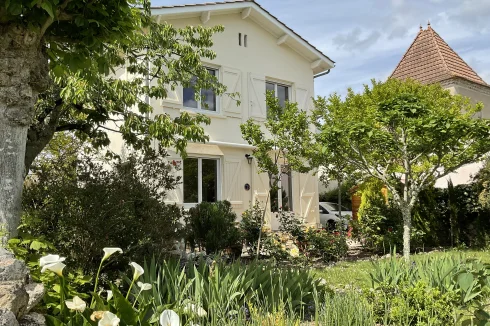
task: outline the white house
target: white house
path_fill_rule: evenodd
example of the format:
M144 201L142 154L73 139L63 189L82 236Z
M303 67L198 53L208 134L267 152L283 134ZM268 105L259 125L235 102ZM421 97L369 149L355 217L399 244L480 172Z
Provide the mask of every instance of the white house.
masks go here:
M333 61L254 1L240 0L226 2L160 7L151 10L158 22L167 22L177 27L202 24L206 26L224 25L225 31L214 36L214 51L218 54L215 60L204 63L227 88L227 92L239 92L241 100L240 106L227 96L218 97L211 93L206 94L207 110L202 109L202 105L194 100L194 90L180 88L170 92L168 99L151 101L155 114L167 113L174 118L183 111L204 113L211 118L211 124L204 129L211 139L207 144L190 143L187 149L189 157L184 160L174 154L170 158L173 164L181 168L176 170L183 178L182 184L169 195L168 201L190 207L203 201L229 200L239 216L256 201L265 202L269 189L268 175L257 173L256 160L247 160L247 155L251 155L253 148L242 139L240 125L250 118L263 122L266 117L265 90L273 90L281 101L289 100L297 102L302 110L311 110L314 87L314 75L323 73L334 67ZM307 224L315 225L319 224L318 201L318 181L315 175L294 173L283 176L282 184L292 210L306 219ZM274 230L279 225L270 211L270 203L267 215Z

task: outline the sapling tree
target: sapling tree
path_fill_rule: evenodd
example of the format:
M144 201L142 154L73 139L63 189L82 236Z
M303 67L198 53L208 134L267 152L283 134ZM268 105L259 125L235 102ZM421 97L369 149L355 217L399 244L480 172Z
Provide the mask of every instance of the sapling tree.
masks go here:
M19 221L22 182L32 162L53 137L56 132L71 131L82 140L90 140L94 145L103 146L109 143L108 131L119 132L126 142L138 148L149 147L152 140L156 140L166 147L172 146L181 151L185 149L186 141L206 141L207 137L200 125L210 120L201 115L194 116L184 113L177 118L153 113L149 100L165 98L169 90L178 86L194 87L198 96L200 89L215 89L219 95L226 91L201 63L201 58L214 59L215 53L211 50L213 34L223 30L222 26L211 27L193 26L177 29L169 24L159 24L151 18L150 2L146 0L113 0L95 1L73 0L9 0L0 2L0 225L4 225L11 236L15 235ZM121 72L131 77L124 80L119 78Z
M336 93L327 98L316 98L315 103L317 119L322 119L323 123L318 127L324 141L335 141L344 151L344 159L366 177L374 177L384 183L393 196L393 201L400 210L403 217L403 252L405 259L409 260L412 210L422 189L439 178L443 177L463 166L477 161L490 150L490 121L473 118L482 108L481 104L472 105L469 99L457 95L453 96L439 85L424 85L412 80L403 81L391 79L384 83L373 82L371 87L365 86L363 93L355 93L350 88L344 100Z
M307 161L307 152L311 144L311 133L309 129L309 119L307 113L299 109L297 103L287 102L282 107L279 101L275 96L273 92L267 92L266 96L267 112L267 117L264 123L260 123L251 119L241 125L242 136L250 145L254 146L253 155L257 162L259 173L267 173L269 177L269 186L272 191L280 189L282 175L294 171L306 173L311 169ZM263 225L264 225L267 208L270 198L270 192L268 192L262 217L257 248L257 257L259 256Z

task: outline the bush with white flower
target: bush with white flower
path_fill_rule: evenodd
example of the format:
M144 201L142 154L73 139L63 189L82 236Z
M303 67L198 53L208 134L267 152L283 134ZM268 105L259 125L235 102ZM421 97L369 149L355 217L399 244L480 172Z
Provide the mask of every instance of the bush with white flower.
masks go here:
M102 326L136 325L180 326L180 317L175 311L161 308L154 309L153 302L144 303L138 300L141 293L152 289L152 284L137 281L145 272L142 266L135 262L130 263L133 273L131 282L125 296L115 284L109 284L110 289L97 292L100 273L106 261L115 253L122 253L121 248L103 248L104 255L101 260L90 302L84 300L77 295L70 298L63 272L65 258L50 254L42 257L39 261L42 273L54 273L59 281L59 313L55 315L46 315L47 326L97 325ZM206 316L201 307L191 305L186 307L201 316ZM131 291L135 285L138 291ZM105 300L101 294L106 291Z

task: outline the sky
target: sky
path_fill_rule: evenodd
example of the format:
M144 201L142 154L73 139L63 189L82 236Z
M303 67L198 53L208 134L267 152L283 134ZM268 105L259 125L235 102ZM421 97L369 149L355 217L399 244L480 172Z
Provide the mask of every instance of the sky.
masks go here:
M486 82L490 84L490 0L257 0L258 3L336 62L336 66L328 75L315 79L315 95L327 96L335 91L343 95L350 86L356 91L362 90L362 85L369 83L371 79L384 80L390 75L418 33L420 24L425 29L429 20L432 27ZM213 0L152 0L153 6L208 2Z

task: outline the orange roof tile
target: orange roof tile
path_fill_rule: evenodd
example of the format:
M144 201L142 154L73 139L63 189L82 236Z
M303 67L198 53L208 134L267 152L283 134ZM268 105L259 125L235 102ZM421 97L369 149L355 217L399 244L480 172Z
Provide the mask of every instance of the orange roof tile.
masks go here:
M389 78L405 79L410 78L426 84L440 82L455 77L459 77L478 84L489 86L432 28L429 23L427 30L421 29L417 36Z

